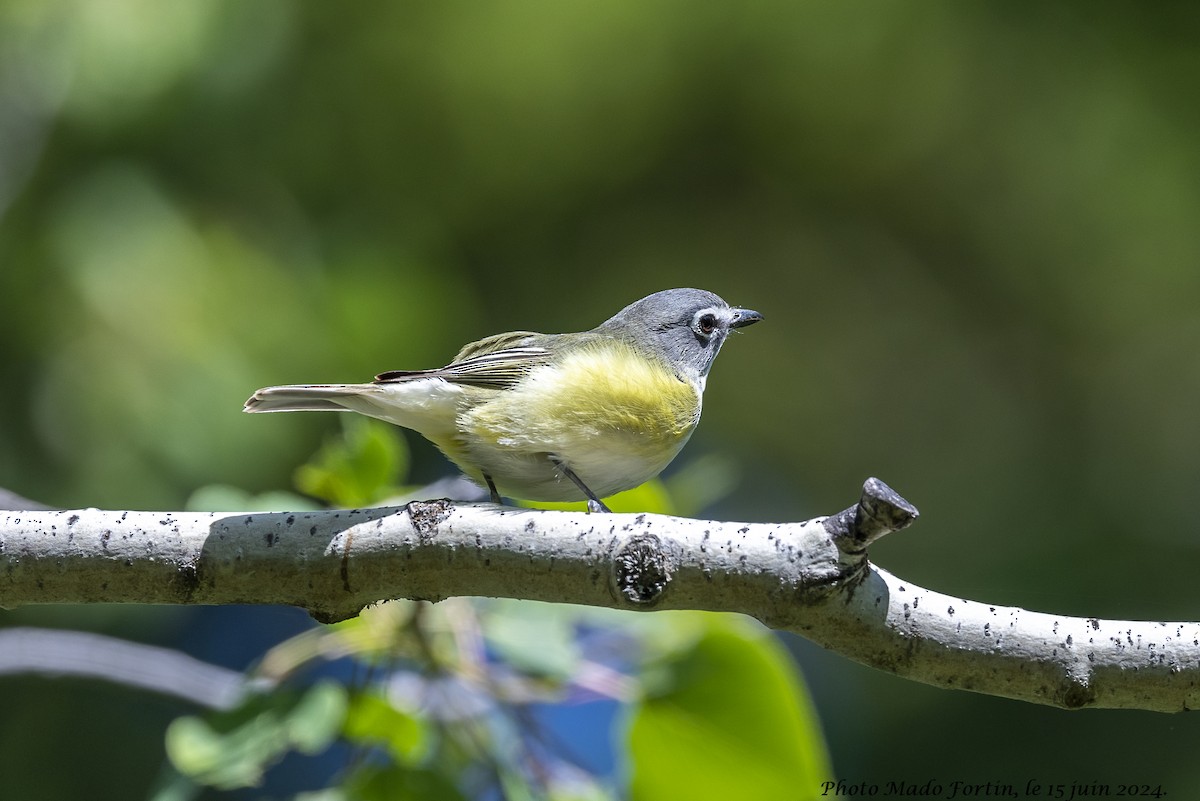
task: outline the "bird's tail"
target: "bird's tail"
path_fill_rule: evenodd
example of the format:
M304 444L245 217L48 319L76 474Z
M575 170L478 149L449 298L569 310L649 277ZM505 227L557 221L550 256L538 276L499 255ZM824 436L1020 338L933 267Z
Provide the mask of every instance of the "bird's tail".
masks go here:
M404 381L376 383L278 386L259 389L245 402L244 411L253 413L307 411L352 411L417 431L437 444L454 436L462 389L437 377Z
M363 392L373 385L353 384L337 384L333 385L294 385L267 387L258 390L245 402L244 411L251 413L306 411L361 411Z

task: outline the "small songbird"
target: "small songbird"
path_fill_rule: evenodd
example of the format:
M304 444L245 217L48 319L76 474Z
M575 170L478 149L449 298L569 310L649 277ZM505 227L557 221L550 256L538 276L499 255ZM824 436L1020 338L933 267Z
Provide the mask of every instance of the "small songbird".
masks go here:
M279 386L260 389L245 403L244 412L353 411L416 431L432 442L471 479L488 488L493 501L499 503L501 495L535 501L587 500L589 511L609 511L600 499L637 486L659 474L681 450L700 420L703 388L714 360L729 332L764 319L757 311L731 307L716 294L696 289L670 289L637 300L591 331L551 335L522 331L500 334L466 345L448 366L432 370L384 372L371 383Z

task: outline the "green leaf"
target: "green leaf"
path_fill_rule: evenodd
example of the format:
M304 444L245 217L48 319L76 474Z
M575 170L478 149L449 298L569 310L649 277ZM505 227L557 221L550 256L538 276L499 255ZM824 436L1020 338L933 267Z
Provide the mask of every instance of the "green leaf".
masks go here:
M319 508L311 500L290 492L281 491L261 493L256 495L237 487L219 484L211 484L196 489L189 498L185 506L186 510L200 512L211 511L218 512L241 511L293 511L314 509Z
M428 801L432 799L439 801L463 801L463 796L453 782L437 771L425 769L410 769L397 766L380 767L366 766L354 772L347 783L347 797L356 801Z
M285 717L283 721L288 743L301 753L312 755L319 753L328 747L339 734L347 713L348 702L345 687L335 682L327 680L313 685Z
M252 697L236 709L207 717L189 716L177 719L170 724L166 733L166 752L178 771L200 783L224 789L255 785L259 783L265 770L293 748L307 754L319 753L329 745L340 730L346 708L345 690L335 682L325 681L314 685L303 693L281 691Z
M549 780L545 789L547 801L619 801L620 795L614 790L603 785L594 777L580 772L574 772L565 776L552 776Z
M223 789L255 785L260 781L266 765L282 752L282 741L276 722L266 717L255 717L231 732L221 732L200 717L184 717L171 722L166 733L166 751L173 764L182 773L203 784L207 784Z
M519 772L509 767L501 766L498 771L499 782L503 799L507 801L540 801L527 779Z
M661 665L656 679L657 693L645 699L633 713L629 733L632 766L631 797L634 801L675 797L692 799L802 799L828 775L828 759L818 722L799 677L785 650L772 635L738 618L708 614L709 628L691 647Z
M502 600L483 606L481 617L482 629L488 643L500 658L524 673L555 680L566 680L573 675L580 659L580 650L576 639L574 624L576 616L572 607L561 605L528 601Z
M662 481L658 479L653 479L635 488L603 499L606 505L614 512L641 512L663 514L675 514L674 506ZM531 508L565 511L587 511L585 501L573 502L533 502L521 501L521 505Z
M297 469L295 479L297 486L302 492L341 507L361 507L380 502L398 491L398 482L408 469L408 447L394 426L357 415L343 415L343 433L341 437L327 441L311 460Z
M383 744L395 760L404 766L415 766L427 756L431 747L431 737L426 722L398 709L380 695L365 692L356 694L351 700L343 728L343 734L349 740L369 744Z

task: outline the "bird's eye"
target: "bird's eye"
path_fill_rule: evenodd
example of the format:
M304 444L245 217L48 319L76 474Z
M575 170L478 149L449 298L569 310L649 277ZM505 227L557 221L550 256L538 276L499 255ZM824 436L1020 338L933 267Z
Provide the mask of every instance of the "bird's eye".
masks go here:
M717 319L715 315L711 313L704 313L696 319L695 327L697 332L706 336L711 335L717 326Z

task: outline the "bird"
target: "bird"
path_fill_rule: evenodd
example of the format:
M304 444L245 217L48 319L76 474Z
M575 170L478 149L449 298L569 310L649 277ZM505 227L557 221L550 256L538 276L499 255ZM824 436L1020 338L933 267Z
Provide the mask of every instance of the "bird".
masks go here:
M696 288L676 288L657 292L633 302L590 331L557 334L517 331L494 335L465 345L448 365L436 369L382 372L371 383L286 385L260 388L245 403L244 412L351 411L411 429L430 441L469 478L488 489L491 501L500 504L502 496L529 501L586 501L588 512L609 512L602 499L633 488L660 474L681 450L699 422L708 373L728 334L764 319L760 312L731 306L716 294Z

